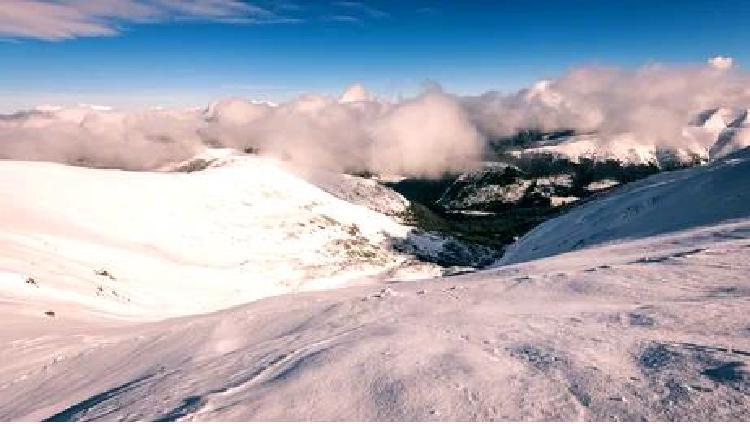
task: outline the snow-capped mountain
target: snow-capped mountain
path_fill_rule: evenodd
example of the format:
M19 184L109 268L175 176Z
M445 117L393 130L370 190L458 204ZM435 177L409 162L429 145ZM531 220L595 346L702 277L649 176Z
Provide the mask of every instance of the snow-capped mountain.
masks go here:
M595 132L577 134L572 130L565 130L549 132L529 131L520 133L525 141L520 148L503 148L506 153L516 156L531 156L539 154L549 154L575 161L585 158L600 161L615 160L625 164L646 164L651 163L667 168L718 159L747 146L750 141L750 136L747 132L747 109L715 108L698 113L683 129L680 140L666 140L662 143L644 142L637 135L623 134L605 141ZM495 142L496 147L506 145L519 135L504 142Z
M705 111L697 116L683 132L684 138L694 142L687 147L659 146L639 143L637 139L622 137L615 141L605 143L598 133L578 134L571 130L547 132L529 130L520 132L513 137L491 143L490 162L485 162L478 170L464 173L455 178L436 203L447 211L464 213L481 212L494 212L523 208L556 208L588 197L598 192L666 170L685 168L718 160L750 145L750 135L747 128L747 110L720 108Z
M750 125L748 122L748 109L735 110L729 109L716 109L709 120L713 122L706 122L702 127L709 127L718 133L717 141L713 144L709 150L709 156L712 158L721 158L743 148L750 146Z

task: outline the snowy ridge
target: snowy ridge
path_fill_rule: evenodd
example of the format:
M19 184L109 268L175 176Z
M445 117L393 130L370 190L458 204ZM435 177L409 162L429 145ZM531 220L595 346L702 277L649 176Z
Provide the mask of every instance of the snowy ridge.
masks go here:
M583 158L598 160L616 160L624 164L645 164L650 163L671 165L676 163L690 164L699 159L703 161L717 160L750 145L750 132L748 132L748 109L715 108L700 112L682 131L681 147L671 146L669 142L662 145L641 142L638 137L628 134L622 134L605 143L597 133L560 137L540 143L541 145L526 149L511 151L515 155L552 154L576 161Z
M411 229L378 212L340 200L293 174L276 161L250 156L229 156L220 152L209 159L212 165L197 173L157 173L79 168L46 163L0 162L0 192L6 204L0 213L0 245L4 254L0 260L0 294L6 298L44 303L66 300L103 311L130 316L165 316L211 311L263 297L299 290L337 286L357 277L380 274L412 262L411 255L398 253L390 246L408 238L425 250L440 247L439 241L410 235ZM426 266L417 272L430 277L439 272L439 268ZM31 277L37 285L24 283Z
M574 162L578 162L582 158L590 159L598 161L615 160L623 164L647 164L652 163L662 165L691 164L699 159L705 161L709 160L709 151L714 143L718 143L719 132L702 128L685 128L685 134L691 138L710 138L714 141L707 146L701 142L693 142L689 148L680 148L641 143L635 138L625 135L608 143L604 143L596 134L575 135L561 138L541 146L520 150L516 150L509 152L517 156L541 154L548 154L566 158ZM711 155L712 158L719 157L715 155ZM729 150L724 154L730 154Z
M398 193L386 187L375 180L344 174L335 173L322 170L306 170L303 175L305 179L338 198L367 208L392 217L398 217L407 212L409 201Z

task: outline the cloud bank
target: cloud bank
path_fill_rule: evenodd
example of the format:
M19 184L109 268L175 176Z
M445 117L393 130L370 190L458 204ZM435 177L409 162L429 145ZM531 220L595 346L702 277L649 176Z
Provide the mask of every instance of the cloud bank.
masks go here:
M725 70L731 68L733 65L734 60L730 57L717 56L709 59L708 63L715 68L721 70Z
M685 128L702 111L719 108L746 110L750 104L750 75L733 67L731 58L712 58L706 66L681 67L651 65L635 70L595 67L575 68L556 80L539 82L530 88L508 95L492 92L476 97L464 98L463 103L478 129L487 137L498 138L510 135L521 129L535 128L544 130L573 129L583 132L596 132L602 144L625 143L666 147L704 147L715 139L706 139L702 136L715 137L715 134L704 134L699 131L690 131Z
M361 85L350 86L339 99L311 94L278 105L236 98L219 101L202 110L154 109L128 112L85 106L70 108L43 108L0 117L0 158L51 161L92 166L144 170L155 169L192 158L208 147L229 147L277 157L303 167L321 167L337 171L366 171L428 177L474 168L484 156L486 141L505 137L524 129L558 130L567 129L596 134L595 143L602 147L674 148L701 153L725 153L750 143L747 112L750 101L750 75L733 66L731 59L722 58L694 67L647 66L636 70L590 67L576 68L555 80L543 81L512 94L493 92L474 97L456 97L433 87L414 98L393 102L375 98Z
M399 103L372 100L362 87L353 86L341 99L311 95L278 105L239 99L228 99L214 103L204 110L152 110L125 112L82 106L74 108L46 108L0 117L0 158L53 161L71 164L139 170L149 170L186 160L200 153L207 147L226 147L256 151L306 167L321 167L338 171L370 171L432 177L448 172L469 169L480 160L483 152L482 138L455 98L436 90Z
M181 19L192 19L233 23L274 23L293 22L295 19L279 15L271 10L239 0L1 0L0 5L0 36L16 38L31 38L47 40L59 40L90 36L109 36L119 34L122 23L142 23Z

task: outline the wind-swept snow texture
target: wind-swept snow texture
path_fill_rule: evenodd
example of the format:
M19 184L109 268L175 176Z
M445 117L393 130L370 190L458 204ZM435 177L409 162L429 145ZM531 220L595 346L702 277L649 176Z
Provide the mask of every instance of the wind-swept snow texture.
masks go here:
M268 298L221 312L141 324L101 317L79 309L60 309L53 318L11 302L0 303L0 313L9 324L0 328L0 419L16 420L554 420L750 420L750 278L750 220L728 202L716 203L713 192L750 177L745 153L718 165L663 176L622 188L548 224L569 232L583 224L594 234L609 228L613 235L587 247L563 253L564 248L548 251L561 255L460 276L413 282L378 283ZM635 198L649 202L649 214L619 226L619 216ZM579 218L600 203L616 198L600 221L579 223ZM706 198L715 203L686 205L674 199Z

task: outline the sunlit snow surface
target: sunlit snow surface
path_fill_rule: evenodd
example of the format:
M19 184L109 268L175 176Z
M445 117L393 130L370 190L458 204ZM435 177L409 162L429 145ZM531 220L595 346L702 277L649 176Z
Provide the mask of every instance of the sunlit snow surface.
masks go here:
M11 301L34 303L37 309L53 302L71 301L108 314L160 317L211 311L264 297L292 291L338 286L355 277L379 274L400 266L407 258L387 248L389 244L408 236L409 229L383 214L339 199L300 178L276 161L248 156L223 158L226 163L200 172L186 173L131 172L83 168L36 162L0 162L0 196L3 200L0 216L0 293ZM37 286L24 284L29 276L37 282Z
M264 181L242 190L236 204L214 206L215 222L191 229L176 213L174 235L167 229L165 251L144 251L144 213L123 199L131 191L170 211L151 191L154 178L114 189L120 172L95 182L81 174L78 190L30 192L38 207L15 211L3 209L3 269L21 273L32 259L39 269L39 287L5 277L0 312L8 324L0 329L0 419L113 420L277 420L395 419L410 420L522 419L527 420L746 420L750 418L750 278L750 204L744 183L750 176L749 152L712 166L658 176L620 189L545 224L520 241L506 261L536 260L455 277L411 282L378 283L273 297L215 313L137 324L102 316L47 294L44 299L27 294L51 284L63 294L80 292L78 278L52 279L53 275L82 275L97 267L110 267L118 285L127 286L140 267L154 274L153 287L141 281L128 292L166 304L162 297L175 292L173 303L202 301L225 283L235 289L234 271L221 272L245 256L220 249L222 240L207 237L213 231L232 237L221 224L260 226L242 219L244 201L262 200ZM227 190L242 175L228 168L208 172L224 184L195 181L192 188L173 197L188 214L209 208L214 190ZM62 179L68 168L49 165L7 164L0 179L4 197L10 192L8 178L16 176L16 182ZM107 224L79 203L111 200L111 253L105 248L88 249L85 243ZM125 255L133 266L116 268L105 261ZM185 294L173 290L184 278L193 288ZM374 215L367 215L368 228L382 229ZM282 247L267 241L269 255ZM53 319L42 314L47 308L57 312ZM344 210L336 218L348 224ZM164 175L164 179L193 177Z

